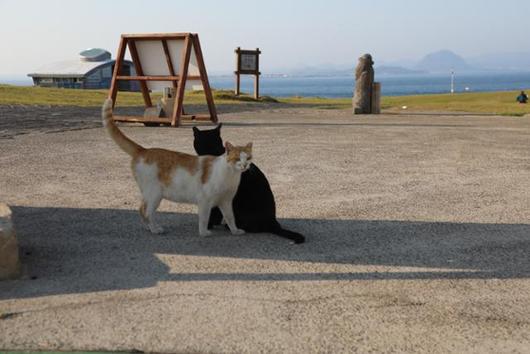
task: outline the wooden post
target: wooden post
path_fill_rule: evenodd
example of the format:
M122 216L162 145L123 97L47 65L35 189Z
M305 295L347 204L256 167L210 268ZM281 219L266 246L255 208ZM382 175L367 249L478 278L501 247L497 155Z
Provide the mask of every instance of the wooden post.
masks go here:
M256 76L255 74L254 87L254 97L257 101L259 98L259 74L257 74Z
M238 96L240 95L240 74L238 73L236 73L236 84L235 95Z
M128 42L132 60L135 66L136 72L139 77L144 75L134 40L129 40ZM140 86L146 107L152 107L152 103L150 97L149 90L145 81L140 81Z
M168 65L168 69L171 76L175 76L176 75L174 69L171 59L168 46L166 40L162 40L162 43L164 52L166 59L166 61ZM172 80L173 88L176 90L178 87L178 81L174 80L173 82Z
M178 85L175 101L175 104L172 116L171 125L174 126L179 126L182 113L182 107L189 64L189 60L191 55L191 44L190 35L188 34L185 39L183 49L182 47L183 53L181 57L180 70L180 79Z
M240 47L237 47L236 51L235 49L236 57L236 73L235 71L236 77L236 84L235 95L238 96L240 95L240 76L239 69L241 65L241 60L240 51L241 51Z
M254 89L254 97L257 101L259 98L259 77L261 73L260 74L259 70L255 76ZM256 56L256 67L258 71L259 69L259 54L261 53L259 49L260 48L256 48L256 52L258 53Z
M374 114L380 114L381 112L381 102L380 104L381 96L381 83L379 82L374 82L373 85L372 94L371 109L371 113Z
M118 89L118 82L117 78L120 74L123 61L127 45L127 41L125 38L121 37L115 62L114 67L113 75L111 80L111 84L109 92L109 98L111 98L113 102L113 109L116 102L117 93Z
M192 37L193 48L194 48L202 84L210 115L213 122L217 123L218 119L216 110L209 82L202 52L200 45L198 34L193 34Z

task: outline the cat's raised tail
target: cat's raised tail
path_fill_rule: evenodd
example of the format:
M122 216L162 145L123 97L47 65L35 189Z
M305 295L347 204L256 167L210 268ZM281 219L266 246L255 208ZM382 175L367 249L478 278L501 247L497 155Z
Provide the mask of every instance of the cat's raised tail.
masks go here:
M113 119L113 100L109 98L105 100L102 109L102 116L103 124L106 128L109 134L119 147L128 154L133 157L137 156L144 148L127 137L126 137L116 125Z

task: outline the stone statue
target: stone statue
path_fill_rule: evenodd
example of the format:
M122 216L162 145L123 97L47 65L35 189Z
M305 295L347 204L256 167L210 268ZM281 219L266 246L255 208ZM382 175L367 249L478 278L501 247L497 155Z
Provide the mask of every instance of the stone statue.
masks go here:
M353 108L354 114L368 114L372 113L372 96L374 80L374 73L372 56L369 54L365 54L359 58L358 64L355 70L355 90L353 100Z
M14 227L11 218L11 209L5 204L0 202L0 280L17 278L20 274L20 270L19 251Z

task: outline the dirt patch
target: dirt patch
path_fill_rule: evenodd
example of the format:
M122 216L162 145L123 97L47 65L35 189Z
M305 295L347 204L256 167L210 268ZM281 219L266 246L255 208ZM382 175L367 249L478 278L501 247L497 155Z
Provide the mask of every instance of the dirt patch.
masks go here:
M18 135L33 133L52 133L76 130L95 128L101 126L100 107L53 106L4 105L0 105L0 139L5 138L11 138ZM234 113L241 112L253 112L265 110L283 109L293 107L293 105L278 103L251 103L228 104L216 105L218 114ZM115 114L143 116L144 107L118 107ZM208 113L206 105L186 105L186 113ZM308 107L300 105L296 107Z

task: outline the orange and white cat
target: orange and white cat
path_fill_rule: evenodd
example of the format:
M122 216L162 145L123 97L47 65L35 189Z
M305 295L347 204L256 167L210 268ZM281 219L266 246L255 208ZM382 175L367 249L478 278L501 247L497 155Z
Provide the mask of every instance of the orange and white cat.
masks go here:
M123 134L115 124L112 118L112 99L107 99L103 105L102 112L103 123L112 138L120 148L132 157L132 171L142 195L142 202L140 208L140 215L147 226L152 233L162 233L164 229L155 222L155 212L163 198L175 202L190 203L198 205L199 226L199 234L204 237L211 234L207 227L211 208L217 206L221 210L225 220L232 233L237 235L245 233L236 227L232 206L232 201L237 191L242 172L248 169L252 159L252 143L242 146L234 146L226 141L226 154L219 156L198 156L157 148L145 148L134 142Z

